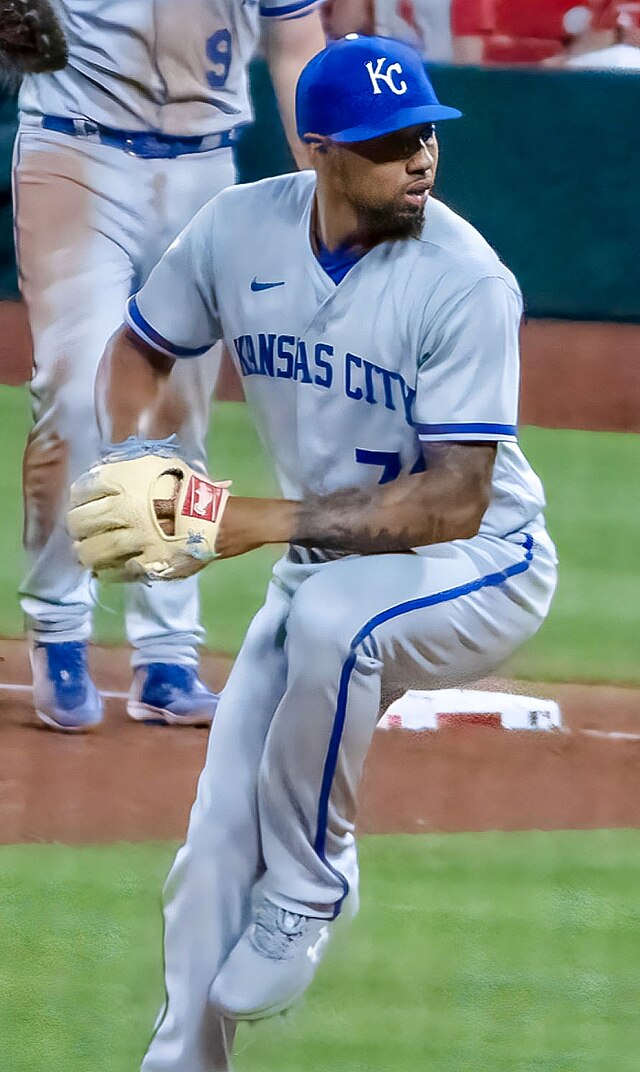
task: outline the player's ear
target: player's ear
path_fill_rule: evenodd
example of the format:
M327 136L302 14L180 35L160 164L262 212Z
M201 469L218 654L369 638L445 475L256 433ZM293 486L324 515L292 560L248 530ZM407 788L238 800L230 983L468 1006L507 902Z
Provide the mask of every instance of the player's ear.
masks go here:
M310 150L312 155L314 151L322 154L323 156L327 152L330 141L326 136L313 133L308 133L304 135L303 140Z

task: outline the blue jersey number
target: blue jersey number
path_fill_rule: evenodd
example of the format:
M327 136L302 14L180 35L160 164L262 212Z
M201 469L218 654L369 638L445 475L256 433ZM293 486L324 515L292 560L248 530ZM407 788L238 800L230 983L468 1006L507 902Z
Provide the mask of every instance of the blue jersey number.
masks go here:
M401 474L402 464L400 452L382 451L374 451L356 448L355 453L356 463L379 466L382 470L378 484L383 485L396 479ZM425 471L426 467L423 456L421 452L410 471L410 475Z
M207 80L211 88L218 89L224 86L228 77L232 59L232 37L230 31L226 29L217 30L207 41L206 46L207 57L213 65L213 69L207 72Z
M356 462L363 464L377 466L382 468L382 472L378 481L380 485L385 484L394 480L399 476L402 466L401 458L399 452L379 451L375 451L358 448L355 448L355 454Z

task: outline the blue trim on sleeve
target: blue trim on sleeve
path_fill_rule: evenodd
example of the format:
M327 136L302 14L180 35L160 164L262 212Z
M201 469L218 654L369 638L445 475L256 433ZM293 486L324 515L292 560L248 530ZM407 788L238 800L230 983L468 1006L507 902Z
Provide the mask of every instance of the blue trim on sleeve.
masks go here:
M382 624L402 615L453 600L486 588L499 586L511 578L527 571L533 559L533 536L524 532L523 549L525 553L523 560L501 571L485 575L463 585L399 604L379 613L368 621L352 639L349 654L343 666L339 684L335 716L323 772L318 809L318 816L314 847L316 854L341 882L344 890L343 898L335 905L334 918L339 914L343 902L349 891L347 879L326 860L326 840L329 800L338 760L339 751L347 713L348 691L351 675L356 663L358 647Z
M517 437L517 426L513 425L499 424L478 422L474 423L415 424L417 434L430 435L441 435L458 433L463 434L486 434L505 435Z
M135 294L127 301L127 311L133 326L141 336L152 346L172 356L181 357L196 357L204 354L212 347L212 343L196 348L179 347L167 340L148 323L139 310Z
M282 18L304 11L304 9L319 5L319 0L297 0L297 1L281 7L275 6L260 6L260 12L261 16L266 17Z

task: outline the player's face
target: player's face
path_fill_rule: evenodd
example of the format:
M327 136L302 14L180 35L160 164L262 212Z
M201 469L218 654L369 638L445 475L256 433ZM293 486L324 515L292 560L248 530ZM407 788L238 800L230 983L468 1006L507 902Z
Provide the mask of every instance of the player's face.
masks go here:
M423 227L426 202L435 180L438 158L438 146L434 126L430 124L411 127L373 140L348 144L332 143L334 176L340 191L357 212L361 222L370 231L398 237L418 237Z

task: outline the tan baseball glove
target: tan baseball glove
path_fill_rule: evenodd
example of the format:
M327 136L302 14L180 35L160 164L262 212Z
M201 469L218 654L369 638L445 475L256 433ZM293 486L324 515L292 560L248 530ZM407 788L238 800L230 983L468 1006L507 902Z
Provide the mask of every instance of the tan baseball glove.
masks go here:
M23 73L43 73L55 71L64 67L68 60L68 48L65 36L54 9L49 0L0 0L0 70Z
M82 565L106 580L125 581L173 580L195 574L216 556L216 536L229 494L230 481L214 481L197 473L179 458L146 454L138 457L96 465L77 480L71 487L71 507L66 518L76 552Z

